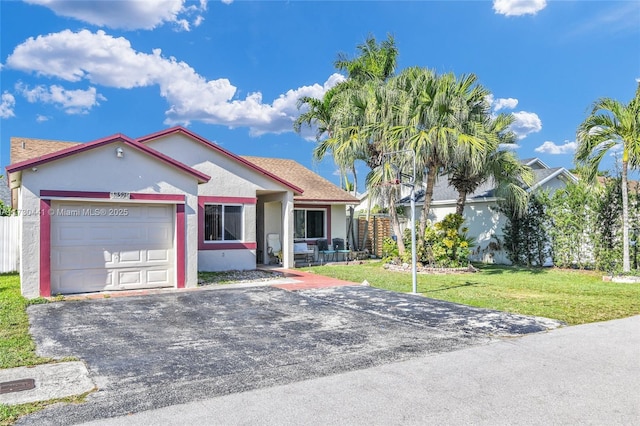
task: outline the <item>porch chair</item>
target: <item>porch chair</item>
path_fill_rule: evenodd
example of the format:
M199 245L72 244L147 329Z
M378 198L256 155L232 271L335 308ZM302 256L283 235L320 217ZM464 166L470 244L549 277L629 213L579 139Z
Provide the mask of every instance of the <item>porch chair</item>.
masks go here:
M345 250L345 244L344 239L340 238L334 238L332 241L333 245L337 258L338 262L340 260L339 258L342 253L343 256L345 261L346 259L347 261L350 250Z
M272 263L279 264L281 260L282 254L282 248L280 240L280 234L267 234L267 253L269 256L269 263L272 264Z
M309 247L306 242L294 242L294 262L296 259L300 259L306 262L311 266L311 264L314 260L315 253L314 249Z
M332 261L336 252L332 248L330 249L328 245L328 241L325 239L317 239L316 243L318 251L318 256L320 263L326 262L328 257L331 256Z

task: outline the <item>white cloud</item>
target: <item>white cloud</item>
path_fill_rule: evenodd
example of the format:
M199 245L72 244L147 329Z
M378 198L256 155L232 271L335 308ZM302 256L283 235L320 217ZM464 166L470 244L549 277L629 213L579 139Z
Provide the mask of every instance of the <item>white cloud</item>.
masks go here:
M193 121L237 127L249 127L252 135L292 131L292 124L299 113L296 106L297 99L302 96L322 97L328 89L345 78L338 74L332 75L323 85L315 84L290 90L281 95L270 104L264 103L260 92L250 93L243 99L235 99L237 88L226 78L208 81L187 64L172 57L163 57L160 49L156 49L150 54L135 51L128 40L111 36L100 30L95 33L85 30L76 33L66 30L61 32L29 39L17 47L7 59L6 67L73 82L87 80L92 84L123 89L158 85L161 96L165 98L170 106L166 113L166 124L188 124Z
M534 15L538 12L546 7L546 0L493 0L493 8L496 13L508 16L519 16L529 14Z
M15 100L14 96L9 93L5 91L0 98L0 118L7 119L15 116L14 111L15 104Z
M522 147L521 146L517 144L513 143L514 144L500 144L499 147L500 149L505 150L509 150L513 151L518 149Z
M185 6L186 0L155 0L151 1L129 0L122 0L114 1L110 0L92 1L62 0L24 0L29 3L40 5L50 9L60 16L70 17L97 26L132 30L137 29L152 29L168 22L176 24L181 29L189 31L190 27L189 19L192 19L195 26L199 25L202 21L201 12L206 11L207 1L201 0L199 5Z
M50 118L46 116L38 114L36 117L36 121L39 123L48 121Z
M537 114L530 112L522 111L512 113L513 117L514 115L515 120L510 127L519 139L524 139L528 134L539 132L542 128L542 124L540 119Z
M557 145L553 142L549 141L545 141L540 147L535 148L535 152L550 154L555 155L574 153L577 147L577 143L572 141L565 141L565 143L561 145Z
M16 86L16 91L20 92L30 103L40 102L59 105L69 114L83 114L88 113L93 106L99 105L99 101L106 101L105 97L98 93L95 87L91 87L86 90L67 90L58 85L52 85L48 88L42 85L31 88L19 82Z
M514 109L518 104L518 100L513 98L499 98L493 102L493 110L497 112L498 111L502 109Z

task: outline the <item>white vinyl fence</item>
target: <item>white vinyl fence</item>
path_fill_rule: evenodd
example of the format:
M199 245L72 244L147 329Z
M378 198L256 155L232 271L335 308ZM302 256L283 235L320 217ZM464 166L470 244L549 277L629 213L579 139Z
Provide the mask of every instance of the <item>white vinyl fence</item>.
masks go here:
M12 216L4 217L0 216L0 273L17 271L19 267L19 216Z

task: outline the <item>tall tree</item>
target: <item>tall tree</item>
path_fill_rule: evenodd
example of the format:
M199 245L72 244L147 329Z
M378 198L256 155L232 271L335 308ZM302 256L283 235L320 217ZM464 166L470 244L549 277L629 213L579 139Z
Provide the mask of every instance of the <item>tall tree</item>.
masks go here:
M577 132L578 147L575 156L577 162L587 167L589 181L594 181L597 175L599 166L606 153L616 147L622 147L621 176L622 204L623 262L623 272L630 272L629 239L628 169L640 169L640 84L639 82L634 98L626 105L616 100L609 98L598 99L593 105L591 113L579 126Z
M395 124L391 130L392 140L396 149L409 149L416 153L416 180L425 183L425 194L419 227L418 238L422 243L428 219L435 184L438 177L453 162L455 150L466 150L469 158L474 158L485 149L486 141L475 132L470 132L463 124L467 122L467 117L473 116L488 92L477 84L477 78L473 74L457 77L451 73L438 76L432 70L416 67L405 70L396 78L395 85L406 94L398 98L404 102L394 107L396 114Z
M318 142L314 151L314 159L321 160L329 153L342 172L350 169L354 179L354 196L357 189L356 161L361 160L371 167L373 153L378 149L371 149L379 142L370 140L364 128L367 117L371 112L371 95L376 86L384 83L395 71L398 53L393 37L389 35L379 45L373 36L369 36L363 44L357 46L358 53L353 59L341 53L334 64L337 69L346 73L347 80L326 93L323 99L301 98L298 103L299 108L307 107L294 124L294 129L299 133L302 125L317 126L316 138ZM354 212L350 213L352 222Z
M533 182L533 173L529 167L521 163L511 151L501 149L501 145L507 145L515 143L515 135L509 129L515 118L510 114L501 114L492 118L487 104L485 109L478 117L471 117L467 126L470 132L474 132L486 141L485 150L469 157L469 150L458 150L455 160L447 169L449 184L457 190L459 195L456 204L456 214L463 215L467 196L475 191L478 187L486 182L493 183L495 196L503 199L510 204L514 214L521 214L527 209L528 193L522 186L530 186Z

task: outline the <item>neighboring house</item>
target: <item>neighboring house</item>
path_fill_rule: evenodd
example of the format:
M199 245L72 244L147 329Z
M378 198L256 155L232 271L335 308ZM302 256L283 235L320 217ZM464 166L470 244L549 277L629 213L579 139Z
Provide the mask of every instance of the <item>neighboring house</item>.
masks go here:
M506 222L505 216L499 212L498 205L499 199L493 195L494 188L490 181L479 187L475 192L467 196L464 214L465 222L463 226L469 227L468 235L474 238L476 245L473 250L471 260L489 263L499 263L506 264L510 263L502 246L504 239L503 228ZM531 167L534 174L534 182L528 191L544 190L552 193L558 189L564 188L568 183L577 181L576 177L563 167L551 168L537 158L528 158L520 161ZM455 213L458 193L454 187L449 186L446 176L441 176L436 183L429 218L434 223L442 220L447 214ZM416 195L416 218L420 219L424 196L424 190L417 190ZM407 196L398 202L405 207L405 217L410 218L410 201ZM412 226L409 219L406 226Z
M269 262L266 244L268 234L278 234L281 238L283 267L294 267L294 238L299 237L312 244L319 238L345 238L345 204L357 204L358 200L294 161L238 156L182 127L176 127L136 139L120 134L84 144L20 138L11 138L12 164L6 168L14 202L22 221L21 270L22 294L28 297L99 291L163 287L196 287L198 271L253 270L257 264Z

